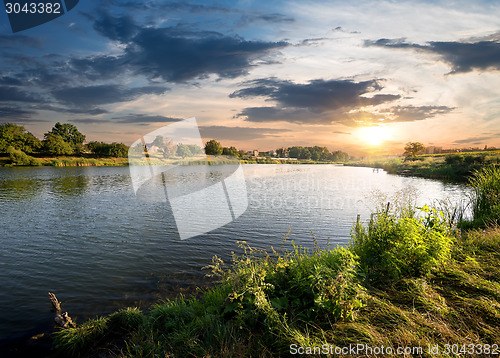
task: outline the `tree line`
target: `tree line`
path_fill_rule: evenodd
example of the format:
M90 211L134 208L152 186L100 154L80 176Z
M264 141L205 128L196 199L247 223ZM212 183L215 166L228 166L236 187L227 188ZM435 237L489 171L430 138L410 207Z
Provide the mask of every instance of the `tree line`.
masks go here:
M258 154L266 157L287 158L293 158L305 160L324 161L345 162L349 160L349 154L340 150L336 151L330 152L327 147L314 146L310 147L294 146L286 148L279 148L274 151L265 152L261 152ZM205 143L205 153L208 155L228 155L242 158L247 154L245 151L239 150L233 146L229 147L224 147L216 140L213 139Z
M10 123L0 124L0 153L13 153L13 151L21 151L26 154L35 155L64 156L81 156L88 154L98 157L127 157L129 147L122 143L107 143L94 141L84 144L86 136L79 131L76 126L68 123L62 124L58 121L51 130L44 134L44 139L40 140L22 126Z

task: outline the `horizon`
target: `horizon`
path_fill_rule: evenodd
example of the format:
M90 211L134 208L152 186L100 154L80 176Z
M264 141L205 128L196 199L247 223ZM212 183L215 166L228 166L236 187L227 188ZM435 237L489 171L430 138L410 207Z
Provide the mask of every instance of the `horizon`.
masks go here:
M196 117L203 140L215 139L225 146L246 150L268 151L283 147L316 145L343 151L355 156L391 155L402 152L407 141L449 149L500 147L500 4L487 1L401 1L362 1L355 4L333 1L316 1L305 4L297 1L179 2L153 0L146 3L135 1L92 4L81 2L71 11L54 21L14 34L9 27L6 12L0 26L1 49L0 104L0 123L9 122L22 125L40 139L57 122L75 124L89 141L122 142L129 145L142 135L181 119Z

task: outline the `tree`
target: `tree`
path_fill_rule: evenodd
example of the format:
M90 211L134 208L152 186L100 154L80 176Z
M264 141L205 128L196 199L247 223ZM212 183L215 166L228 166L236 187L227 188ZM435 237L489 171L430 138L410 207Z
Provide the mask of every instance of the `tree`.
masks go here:
M178 144L177 146L176 155L181 157L183 158L192 156L192 154L190 150L188 145L182 144Z
M239 153L237 149L233 146L228 148L224 146L222 154L224 155L231 156L239 157Z
M213 139L205 143L205 153L208 155L221 155L223 152L223 148L219 142Z
M54 126L50 132L46 133L46 135L49 134L59 136L66 142L71 144L76 151L81 151L82 145L85 140L86 136L79 132L77 128L73 125L68 123L62 124L58 121Z
M0 152L5 154L10 146L16 149L21 150L26 153L31 153L39 151L42 145L41 141L28 131L22 126L10 123L7 123L0 125Z
M188 146L190 151L191 151L192 155L196 155L204 153L203 152L202 148L197 145L193 144L190 144L186 146Z
M53 133L47 133L43 142L44 149L48 154L53 155L70 155L74 153L74 147L69 143L64 140L62 136L51 134Z
M415 158L419 152L423 151L425 148L423 144L419 142L408 142L405 147L404 149L405 149L404 155L406 159L413 158Z

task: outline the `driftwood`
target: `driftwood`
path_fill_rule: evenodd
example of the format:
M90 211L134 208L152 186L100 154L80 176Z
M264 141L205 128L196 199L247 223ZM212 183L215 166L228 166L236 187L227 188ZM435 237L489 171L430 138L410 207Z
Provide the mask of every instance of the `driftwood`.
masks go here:
M56 317L54 319L57 326L64 329L70 328L76 326L70 317L67 312L61 312L61 305L54 293L49 292L49 297L53 307L56 313Z

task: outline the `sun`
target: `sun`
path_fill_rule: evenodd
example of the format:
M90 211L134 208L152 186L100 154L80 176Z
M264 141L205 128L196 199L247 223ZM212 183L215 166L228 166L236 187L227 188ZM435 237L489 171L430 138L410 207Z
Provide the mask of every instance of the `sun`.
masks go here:
M391 137L387 128L383 126L370 126L368 127L362 127L357 130L357 136L360 142L367 144L371 146L378 146L382 144Z

